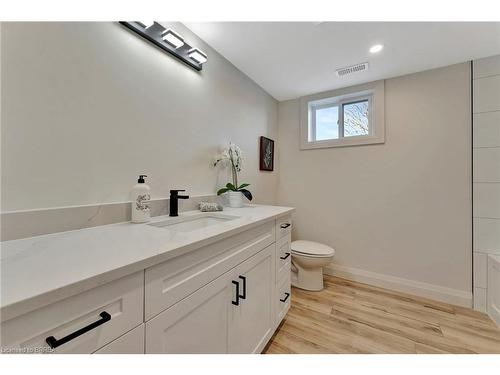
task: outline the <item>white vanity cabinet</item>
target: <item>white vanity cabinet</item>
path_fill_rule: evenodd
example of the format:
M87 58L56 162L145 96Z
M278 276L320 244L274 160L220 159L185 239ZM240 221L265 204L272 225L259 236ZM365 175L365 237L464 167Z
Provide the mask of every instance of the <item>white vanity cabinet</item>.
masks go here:
M273 293L272 260L275 246L271 245L182 300L146 323L146 353L250 353L259 352L267 342L273 331L272 300Z
M278 216L207 244L122 278L3 321L1 325L1 343L3 348L13 348L12 352L16 352L100 353L260 353L263 349L284 317L290 305L290 240L291 222L289 216Z
M145 270L145 316L147 321L162 311L168 308L206 284L229 271L248 258L267 247L275 244L275 226L273 220L251 229L209 245L185 255L177 257L168 261L149 268Z
M174 268L172 263L165 263L146 271L146 310L155 313L159 306L170 306L146 323L146 353L258 353L262 351L290 307L291 221L290 216L285 216L217 244L211 249L205 249L206 256L199 255L200 261L189 263L189 267ZM173 292L179 298L183 291L192 289L196 283L194 279L205 280L215 267L226 272L173 305L172 296L167 296L167 291ZM178 265L182 265L182 260L178 259Z

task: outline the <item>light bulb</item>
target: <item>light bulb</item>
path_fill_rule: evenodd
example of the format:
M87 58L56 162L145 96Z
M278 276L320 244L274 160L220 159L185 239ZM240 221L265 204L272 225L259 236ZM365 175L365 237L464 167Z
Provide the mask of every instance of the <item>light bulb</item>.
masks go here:
M184 45L184 41L182 37L174 31L173 30L169 28L162 33L162 39L170 44L176 48L176 49L181 47Z
M207 55L203 52L200 50L196 48L191 48L193 49L189 50L188 55L190 58L201 64L205 63L207 60Z

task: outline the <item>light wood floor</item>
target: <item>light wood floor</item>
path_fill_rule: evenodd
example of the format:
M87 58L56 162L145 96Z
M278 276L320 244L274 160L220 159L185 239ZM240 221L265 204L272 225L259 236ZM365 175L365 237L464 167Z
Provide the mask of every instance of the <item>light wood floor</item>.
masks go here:
M320 292L310 292L293 288L291 307L285 319L264 351L271 354L286 353L500 353L500 331L487 315L475 311L471 309L455 306L329 276L325 276L325 289Z

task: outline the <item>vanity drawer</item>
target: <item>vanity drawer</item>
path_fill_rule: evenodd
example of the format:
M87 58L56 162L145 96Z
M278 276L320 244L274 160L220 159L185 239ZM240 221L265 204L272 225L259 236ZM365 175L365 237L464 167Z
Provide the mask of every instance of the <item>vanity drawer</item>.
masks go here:
M274 220L264 224L187 254L182 255L147 269L145 275L145 317L146 321L165 310L245 260L275 242L275 225Z
M290 274L288 276L281 280L278 287L276 288L275 305L276 318L275 325L278 326L281 322L290 308L291 298L291 293Z
M20 352L91 353L107 344L143 322L143 275L142 271L104 285L3 322L1 326L1 340L3 348L16 349ZM55 347L53 350L45 340L52 336Z
M292 224L291 215L282 217L276 219L276 238L277 240L291 233L292 228Z
M94 354L144 354L145 342L145 324L141 324L141 325L128 332L95 352Z
M291 235L289 234L277 240L276 247L276 284L285 277L290 274L291 270Z

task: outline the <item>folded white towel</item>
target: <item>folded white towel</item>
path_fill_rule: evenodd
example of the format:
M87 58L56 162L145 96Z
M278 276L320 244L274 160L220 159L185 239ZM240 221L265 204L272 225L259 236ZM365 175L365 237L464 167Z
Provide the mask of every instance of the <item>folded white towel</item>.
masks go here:
M200 202L199 207L200 211L205 212L209 212L222 211L223 209L222 205L218 204L219 203L207 202Z

